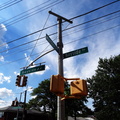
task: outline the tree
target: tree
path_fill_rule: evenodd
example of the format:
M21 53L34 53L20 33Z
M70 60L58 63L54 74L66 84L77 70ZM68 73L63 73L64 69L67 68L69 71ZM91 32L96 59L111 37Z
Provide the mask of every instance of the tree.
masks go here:
M95 111L94 109L95 115L98 119L99 120L105 120L107 119L112 120L116 120L120 119L120 55L117 56L103 59L99 59L99 61L97 69L95 75L88 79L89 84L89 88L90 96L94 100L93 105L95 109Z
M91 109L90 109L84 104L88 102L87 99L87 97L81 97L81 99L73 98L75 99L66 99L65 102L65 107L66 105L65 109L66 108L65 112L66 110L66 115L69 116L71 116L75 118L75 120L76 120L76 117L85 117L89 115L93 115L93 111L92 113ZM66 84L65 93L66 95L70 95L70 88L69 84Z
M35 88L31 94L32 96L36 96L36 97L30 100L27 106L29 108L35 109L39 111L41 106L46 114L47 110L48 110L53 117L53 120L55 120L57 111L57 96L51 92L50 91L50 80L47 79L47 80L42 81L37 88ZM86 97L81 98L83 99L66 99L65 102L65 106L66 116L72 116L76 118L76 116L84 116L91 115L92 113L91 111L85 104L87 101ZM70 93L69 84L66 84L65 90L65 94L69 95Z
M50 85L50 80L46 79L47 80L42 81L37 88L35 88L31 94L32 96L36 96L35 98L29 101L28 105L29 109L31 107L38 110L38 108L42 107L41 108L43 109L44 113L48 112L48 110L53 117L53 120L55 120L55 118L57 106L56 103L57 105L57 97L52 93L51 93L49 89Z

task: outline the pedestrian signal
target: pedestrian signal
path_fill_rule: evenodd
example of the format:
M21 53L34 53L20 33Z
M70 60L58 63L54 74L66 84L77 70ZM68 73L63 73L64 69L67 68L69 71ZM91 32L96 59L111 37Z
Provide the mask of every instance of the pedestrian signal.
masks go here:
M62 96L60 95L64 94L64 78L60 75L52 75L50 81L50 91L54 93L58 96Z
M79 96L86 96L88 93L87 86L87 82L84 80L75 80L77 81L72 81L70 85L70 91L71 95L77 96L81 95Z

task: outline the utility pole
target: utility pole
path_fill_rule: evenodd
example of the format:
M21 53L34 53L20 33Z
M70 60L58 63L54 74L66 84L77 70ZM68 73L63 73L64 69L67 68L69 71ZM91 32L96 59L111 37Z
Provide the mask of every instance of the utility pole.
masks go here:
M26 114L25 105L26 107L26 100L27 90L25 90L24 101L23 113L23 117L22 120L25 120Z
M66 21L70 23L71 23L73 22L69 20L51 11L49 11L49 13L57 17L58 23L58 41L57 45L59 50L58 57L58 74L64 77L63 70L63 49L62 34L62 20ZM65 120L65 101L63 101L65 100L61 101L61 97L58 96L57 99L57 120Z
M17 120L19 119L19 108L20 106L19 105L21 101L22 92L21 94L20 92L20 98L18 104L17 116Z

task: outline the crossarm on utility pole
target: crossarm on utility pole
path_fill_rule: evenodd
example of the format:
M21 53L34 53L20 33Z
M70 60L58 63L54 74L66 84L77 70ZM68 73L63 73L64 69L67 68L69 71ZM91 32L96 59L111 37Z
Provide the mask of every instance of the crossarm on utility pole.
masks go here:
M48 12L53 15L66 21L70 23L74 23L73 22L57 14L51 11Z

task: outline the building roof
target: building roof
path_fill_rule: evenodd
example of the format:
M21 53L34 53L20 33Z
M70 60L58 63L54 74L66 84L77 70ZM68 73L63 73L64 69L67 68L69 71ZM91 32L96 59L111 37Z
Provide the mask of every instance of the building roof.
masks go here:
M19 112L23 112L23 108L16 106L18 107L11 106L6 107L0 108L0 112L17 112L19 108ZM27 114L42 114L44 113L36 110L27 110Z

